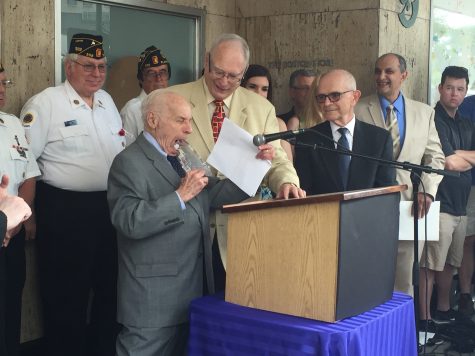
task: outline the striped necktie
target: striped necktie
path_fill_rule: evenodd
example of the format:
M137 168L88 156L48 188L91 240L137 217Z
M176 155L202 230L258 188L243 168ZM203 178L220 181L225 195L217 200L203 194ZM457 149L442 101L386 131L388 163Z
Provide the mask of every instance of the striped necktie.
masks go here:
M388 130L391 136L393 143L393 156L395 160L398 157L400 152L400 138L398 122L396 113L392 104L387 106L386 111L385 123Z

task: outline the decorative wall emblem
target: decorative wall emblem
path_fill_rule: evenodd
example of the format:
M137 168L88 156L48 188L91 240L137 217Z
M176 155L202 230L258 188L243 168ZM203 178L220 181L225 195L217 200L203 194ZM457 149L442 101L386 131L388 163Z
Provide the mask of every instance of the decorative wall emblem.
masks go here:
M400 12L398 16L401 24L405 27L408 28L414 25L415 22L418 14L419 6L419 0L399 0L402 5L403 3L403 8L401 12Z

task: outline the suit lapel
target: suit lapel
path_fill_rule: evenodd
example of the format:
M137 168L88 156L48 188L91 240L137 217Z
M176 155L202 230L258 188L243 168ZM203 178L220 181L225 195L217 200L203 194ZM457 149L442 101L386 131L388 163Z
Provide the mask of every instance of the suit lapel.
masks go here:
M361 127L361 123L356 119L355 126L353 136L353 143L352 152L363 154L369 154L368 149L368 144L370 141L365 136L365 131ZM347 190L351 190L352 182L356 182L358 177L360 176L363 169L360 165L364 162L363 159L359 159L358 157L352 157L349 169L349 176Z
M243 127L245 122L247 119L247 112L246 107L243 101L241 90L248 90L239 87L234 92L230 106L229 118L240 127Z
M417 115L413 106L412 105L411 101L404 98L404 107L405 111L404 115L405 121L405 132L404 143L401 148L399 155L396 159L402 161L402 158L406 156L410 156L410 145L405 144L410 138L411 133L417 133L417 123L415 119Z
M384 119L382 116L381 106L377 95L372 95L369 101L369 104L368 109L372 118L373 122L373 124L379 127L385 128L383 122L384 124Z
M323 150L317 151L316 153L321 155L323 163L325 167L329 174L330 178L333 182L336 187L341 191L343 188L341 182L339 171L338 162L339 155L335 153L335 154L329 151ZM318 130L323 134L333 140L333 135L331 129L330 122L325 122L317 126ZM322 140L324 146L330 148L334 149L335 145L329 140Z
M203 77L202 79L195 82L190 98L190 102L192 106L192 117L194 118L193 123L194 128L199 132L210 153L214 146L214 141L211 128L211 119L209 115L206 97L203 85L205 85Z
M180 180L180 178L165 157L158 152L145 138L141 133L136 141L143 151L146 157L151 160L153 165L156 169L173 187L178 187Z

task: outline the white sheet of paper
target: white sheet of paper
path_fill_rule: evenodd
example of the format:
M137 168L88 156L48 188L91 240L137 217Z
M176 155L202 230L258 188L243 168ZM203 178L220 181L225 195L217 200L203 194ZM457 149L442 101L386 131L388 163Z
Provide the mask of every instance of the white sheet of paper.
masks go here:
M399 240L414 240L414 227L413 216L411 215L412 201L400 201L399 237ZM431 204L428 215L426 216L427 220L427 241L439 241L439 225L440 201L435 201ZM425 224L424 219L418 219L418 229L419 241L425 241Z
M254 196L261 183L262 180L271 167L271 162L255 158L258 152L257 147L252 143L253 138L249 133L238 126L230 120L225 118L217 141L212 151L208 157L207 162L228 178L250 196Z

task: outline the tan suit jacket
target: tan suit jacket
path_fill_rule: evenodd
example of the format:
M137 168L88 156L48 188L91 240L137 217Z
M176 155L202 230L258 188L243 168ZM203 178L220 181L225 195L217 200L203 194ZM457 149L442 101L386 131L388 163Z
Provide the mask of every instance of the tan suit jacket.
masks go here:
M445 157L442 150L439 138L434 121L434 110L426 104L409 99L404 96L405 106L405 115L406 123L404 144L396 161L427 165L435 169L444 169ZM357 104L355 110L356 117L360 120L386 129L378 95L374 94L361 99ZM438 186L443 177L439 175L422 173L422 181L428 194L435 198ZM403 200L412 200L412 184L410 178L410 173L401 169L397 169L397 181L401 184L408 184L408 190L403 193ZM422 187L418 188L422 191Z
M434 121L435 111L426 104L408 99L404 96L405 106L405 134L404 143L397 159L399 161L430 166L435 169L444 169L445 157L443 153ZM412 263L414 259L413 241L399 241L396 271L395 290L412 295ZM357 104L355 110L356 117L362 121L387 129L385 125L382 111L378 95L374 94L361 99ZM442 179L440 175L422 173L422 181L428 194L435 198L438 186ZM399 184L408 184L408 190L402 193L402 200L412 200L412 185L409 172L401 169L396 169L396 178ZM423 243L419 240L419 260L421 256ZM418 191L423 191L421 184Z
M279 132L274 106L266 99L242 87L238 87L234 92L230 106L228 118L252 135ZM192 104L193 131L187 140L200 155L202 159L206 160L214 146L211 124L211 118L206 97L204 77L194 82L173 86L168 89L185 97ZM265 182L271 190L277 193L281 185L285 183L292 183L299 186L299 180L293 165L287 158L278 141L273 142L276 154L272 162L272 167L265 178ZM226 228L227 222L224 216L217 213L216 223L218 231L218 242L224 266L226 267Z

